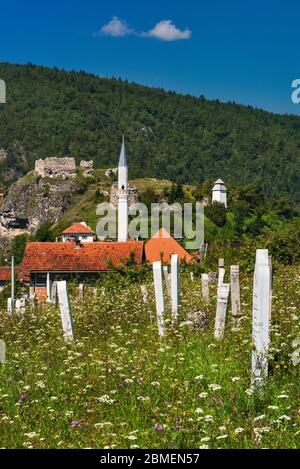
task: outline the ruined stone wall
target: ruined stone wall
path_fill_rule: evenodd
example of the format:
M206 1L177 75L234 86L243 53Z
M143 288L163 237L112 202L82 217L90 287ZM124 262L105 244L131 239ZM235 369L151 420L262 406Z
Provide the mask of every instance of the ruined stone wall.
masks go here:
M88 161L82 160L80 163L80 168L82 171L82 175L85 177L89 177L93 175L94 165L94 164L93 160Z
M76 165L74 157L65 157L61 158L55 157L51 157L44 160L40 159L35 162L35 172L43 178L48 177L57 177L68 178L76 176Z

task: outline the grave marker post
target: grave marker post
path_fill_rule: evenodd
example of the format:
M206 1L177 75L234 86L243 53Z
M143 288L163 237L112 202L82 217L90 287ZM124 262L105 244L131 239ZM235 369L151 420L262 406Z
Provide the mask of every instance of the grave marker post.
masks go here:
M217 339L222 339L224 335L226 319L227 314L228 300L230 289L230 284L226 284L222 283L224 284L219 285L218 290L217 305L215 321L214 336Z
M52 303L56 304L57 300L57 281L55 281L52 283L51 290L51 296L50 298Z
M158 324L158 332L160 337L163 337L165 334L164 308L163 286L162 281L162 276L161 261L154 261L153 264L153 270L154 284L155 296L156 308Z
M51 285L50 274L48 271L46 279L46 286L47 296L46 301L47 303L51 302Z
M219 261L218 279L218 287L224 283L225 272L224 263L224 259L220 258Z
M168 272L168 266L163 266L163 272L166 286L169 297L171 297L171 281L170 276Z
M253 343L252 360L252 383L255 385L260 385L266 380L268 373L268 356L270 323L269 319L270 311L270 269L267 249L256 249L256 259L253 284L253 298L252 321L252 339Z
M79 296L82 300L84 297L84 284L82 283L80 283L78 288L79 290Z
M59 306L61 317L63 331L65 340L74 340L73 324L71 310L67 288L67 284L66 281L57 281L57 290Z
M205 273L202 273L201 276L202 290L202 294L203 298L207 303L209 300L209 275Z
M171 257L171 295L172 317L172 322L175 323L178 321L178 307L180 303L180 284L179 263L179 259L177 254L173 254Z
M231 265L230 268L231 293L231 305L233 321L233 325L236 327L239 326L239 321L241 313L240 290L239 265Z
M11 319L13 316L13 301L11 297L10 296L7 300L7 309L8 315Z
M0 339L0 364L5 364L6 362L6 345L4 340L2 339Z
M148 302L148 294L147 287L145 285L141 285L141 290L143 302L145 304L149 303Z
M272 257L270 254L268 257L269 264L270 278L270 298L269 315L269 319L271 322L272 310L272 301L273 283L273 270L272 261Z

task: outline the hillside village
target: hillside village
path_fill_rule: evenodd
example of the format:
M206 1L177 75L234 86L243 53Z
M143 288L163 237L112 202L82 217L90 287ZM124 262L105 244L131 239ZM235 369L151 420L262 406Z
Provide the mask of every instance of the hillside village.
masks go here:
M67 228L61 233L61 237L54 242L27 242L22 263L17 269L18 279L29 286L29 299L35 299L39 302L50 301L53 282L64 280L70 281L76 278L78 284L90 284L96 281L99 273L107 271L124 263L133 255L135 264L139 265L144 261L149 265L156 261L162 260L164 264L170 265L172 255L177 254L181 263L199 262L199 251L189 254L163 227L146 242L129 239L128 234L129 207L140 200L137 188L128 184L128 167L124 136L117 171L118 182L112 184L110 192L110 203L117 207L118 219L117 241L111 240L98 240L96 234L84 221L75 223ZM52 207L43 197L37 204L35 214L25 221L24 215L27 211L17 206L16 211L22 211L23 218L17 217L16 213L8 215L6 199L4 200L2 210L0 208L1 232L2 236L10 238L37 228L40 221L35 215L37 211L47 218ZM36 177L44 182L51 180L61 180L63 185L68 184L77 177L78 172L74 158L69 157L61 158L54 157L36 161L34 173ZM222 180L218 179L212 187L212 203L217 202L227 207L227 190ZM80 161L79 174L84 178L93 178L93 162ZM11 268L0 265L0 288L2 291L11 279ZM53 223L59 221L60 212L56 213ZM106 175L116 174L115 170L107 170ZM60 192L61 188L54 191Z

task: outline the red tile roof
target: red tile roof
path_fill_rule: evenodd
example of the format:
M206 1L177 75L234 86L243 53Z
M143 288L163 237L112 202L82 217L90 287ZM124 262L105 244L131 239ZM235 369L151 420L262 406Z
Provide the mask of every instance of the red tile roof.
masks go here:
M2 266L4 267L0 267L0 281L2 281L9 282L11 279L11 267L9 266ZM15 272L17 276L20 280L25 280L26 276L26 272L23 272L19 266L15 268Z
M11 268L8 266L3 266L5 267L0 267L0 281L10 281L11 275Z
M131 253L134 253L136 262L141 264L143 252L143 242L128 241L130 242L98 242L82 243L79 249L75 242L63 243L27 243L26 249L23 258L22 269L30 271L55 271L59 272L66 271L78 272L85 271L89 272L94 271L110 270L109 264L111 261L113 265L120 265L129 257Z
M63 234L94 234L94 232L87 226L81 223L76 223L71 226L63 231Z
M145 252L146 260L151 263L162 260L163 263L170 264L172 254L178 254L179 258L179 261L181 261L185 258L186 262L190 262L192 260L192 256L167 232L164 228L161 228L153 237L149 239L145 245Z

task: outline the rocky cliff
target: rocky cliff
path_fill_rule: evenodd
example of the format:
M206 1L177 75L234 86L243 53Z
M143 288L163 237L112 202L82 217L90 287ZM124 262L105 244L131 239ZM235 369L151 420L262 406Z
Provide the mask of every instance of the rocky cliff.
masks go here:
M76 183L74 179L50 178L42 178L32 171L12 185L4 198L0 211L0 238L5 238L10 239L18 234L29 233L33 233L43 222L47 221L56 222L63 214L70 204L72 196L76 193Z

